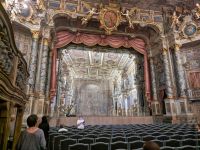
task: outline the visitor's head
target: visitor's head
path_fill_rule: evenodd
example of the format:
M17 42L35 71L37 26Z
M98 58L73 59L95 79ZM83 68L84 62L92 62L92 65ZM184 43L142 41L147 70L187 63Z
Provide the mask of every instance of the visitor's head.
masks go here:
M148 142L145 142L143 146L143 150L160 150L160 148L155 142L151 141L146 141Z
M45 116L43 116L42 119L42 123L48 123L47 117Z
M27 119L27 123L28 127L32 127L36 126L38 119L37 115L34 114L30 115Z
M64 128L64 124L63 126L61 123L60 128Z

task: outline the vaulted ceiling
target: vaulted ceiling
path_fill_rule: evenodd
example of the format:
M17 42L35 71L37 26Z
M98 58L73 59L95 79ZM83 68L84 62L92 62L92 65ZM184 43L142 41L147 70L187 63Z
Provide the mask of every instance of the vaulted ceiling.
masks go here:
M165 7L169 7L174 8L176 6L184 6L188 8L190 8L194 7L196 3L200 2L199 0L85 0L82 2L85 2L93 5L100 4L108 5L110 3L116 3L124 7L128 8L137 7L141 9L152 10L162 11L162 8ZM58 5L61 0L49 0L52 5L56 6L56 2ZM76 4L80 1L78 0L67 0L64 2L68 3L72 3Z
M75 78L96 79L109 79L121 74L124 70L128 71L131 69L135 70L134 69L135 65L135 56L134 54L130 54L125 51L125 53L106 52L94 51L86 51L82 49L69 49L63 51L64 69L65 70L71 71L71 72Z

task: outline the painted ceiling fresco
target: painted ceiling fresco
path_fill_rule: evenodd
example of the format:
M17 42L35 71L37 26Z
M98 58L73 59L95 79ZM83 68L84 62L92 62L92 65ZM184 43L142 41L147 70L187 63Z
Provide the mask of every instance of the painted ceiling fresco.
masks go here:
M199 2L199 0L84 0L84 2L89 3L98 3L107 4L111 2L112 3L117 3L121 5L121 6L128 7L137 7L141 9L143 9L160 10L158 11L162 10L163 7L174 7L176 5L185 5L187 7L191 7L195 5L195 4ZM74 3L74 4L78 3L78 0L66 0L66 3ZM56 5L56 1L59 5L60 1L61 0L50 0L51 3L55 5Z
M132 69L134 68L135 60L135 55L133 54L125 53L105 52L90 51L86 51L79 49L70 49L68 50L64 50L63 54L64 66L68 68L65 69L72 71L75 78L95 78L93 79L111 78L117 75L117 74L121 74L124 69L129 70L127 69Z

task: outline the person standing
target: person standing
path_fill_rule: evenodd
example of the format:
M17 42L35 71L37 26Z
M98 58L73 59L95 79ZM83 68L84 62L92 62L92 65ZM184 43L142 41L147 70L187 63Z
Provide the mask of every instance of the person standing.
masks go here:
M38 121L38 119L37 115L33 114L27 118L27 122L28 128L22 132L19 138L17 145L16 150L45 150L46 148L46 142L44 134L44 132L36 126Z
M44 116L42 117L42 121L39 125L39 128L43 130L46 141L48 141L48 136L49 128L49 124L46 116Z
M79 117L77 121L77 128L80 129L84 129L85 123L85 119L84 121L83 117Z

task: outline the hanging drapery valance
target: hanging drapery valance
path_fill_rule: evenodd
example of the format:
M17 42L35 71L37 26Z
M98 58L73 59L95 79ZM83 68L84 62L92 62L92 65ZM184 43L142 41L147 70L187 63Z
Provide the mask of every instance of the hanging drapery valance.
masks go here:
M147 52L145 49L145 44L144 40L137 38L133 38L129 39L128 37L114 36L99 35L82 33L78 33L74 34L67 31L61 31L56 34L57 40L56 38L57 41L53 50L52 51L52 61L51 80L50 97L51 101L56 94L56 66L57 52L57 48L60 48L65 46L71 43L80 44L84 44L88 46L93 46L97 45L104 46L110 46L114 48L124 47L127 48L132 48L144 55L144 71L145 89L146 97L149 102L151 100L150 85L149 71L148 64Z

